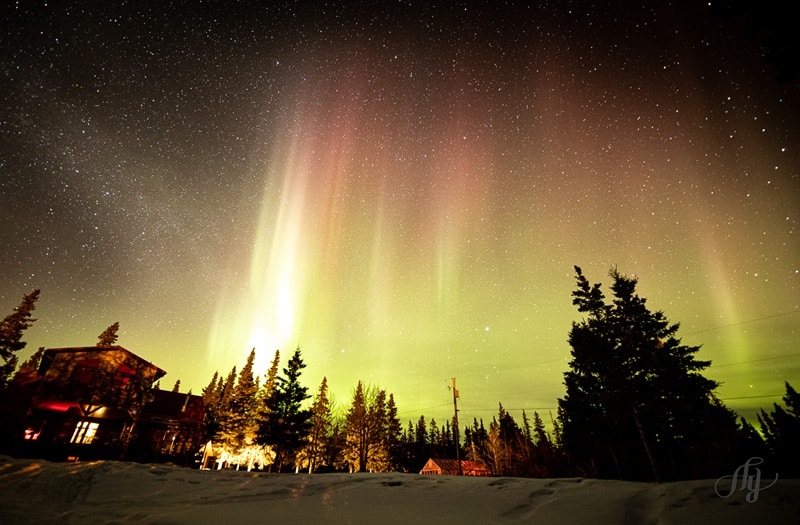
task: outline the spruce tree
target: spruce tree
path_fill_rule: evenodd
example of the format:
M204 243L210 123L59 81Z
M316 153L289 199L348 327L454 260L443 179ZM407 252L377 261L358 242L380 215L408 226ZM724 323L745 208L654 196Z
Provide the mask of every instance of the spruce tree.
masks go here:
M398 454L398 465L404 472L413 472L418 471L419 467L424 464L426 458L421 461L417 459L415 441L415 428L413 423L410 419L407 425L401 435Z
M353 393L351 405L345 417L344 432L345 437L343 455L343 460L351 472L361 472L366 471L370 444L370 434L368 426L368 408L363 383L359 381Z
M25 294L20 304L8 315L0 323L0 358L2 362L0 366L0 392L4 391L16 367L18 360L17 352L21 350L27 345L22 339L23 332L37 320L31 317L31 312L35 309L35 305L41 291L37 289L29 294Z
M213 440L215 444L225 442L224 436L229 432L228 425L231 419L230 414L230 403L236 383L236 366L234 366L226 377L224 381L220 377L220 382L221 386L218 393L215 414L215 431L213 435Z
M204 437L205 440L212 438L216 433L218 429L219 411L219 403L223 387L222 380L217 370L215 371L209 384L203 389L201 393L203 400L205 410L204 425L206 433Z
M327 378L324 376L311 407L310 428L308 436L308 441L303 451L302 457L307 463L308 472L312 473L319 467L324 465L333 424L331 401L329 397Z
M432 450L429 444L428 432L426 422L424 415L421 415L417 422L415 430L415 456L419 464L420 469L432 455Z
M538 412L534 411L533 433L536 463L535 469L538 476L547 477L553 475L554 469L554 446L549 437L545 429L543 421Z
M712 394L718 384L699 373L710 365L710 361L698 361L693 356L700 348L682 345L675 335L680 325L670 323L661 311L650 312L644 299L636 294L637 280L611 270L613 301L607 304L600 284L590 285L579 267L575 267L578 285L573 294L573 302L587 318L573 324L569 337L571 352L570 370L565 373L566 396L559 400L559 414L565 446L584 474L625 479L662 480L714 475L731 464L730 443L736 439L737 428L734 414L725 408Z
M366 469L371 472L386 472L392 469L390 457L388 432L387 397L385 390L380 389L372 399L368 409L368 438L370 442L368 457L367 458Z
M277 378L274 390L270 396L264 399L263 418L260 423L258 431L259 442L271 446L275 454L275 466L279 472L285 467L294 466L297 455L308 435L310 424L310 410L302 407L304 401L310 397L307 393L307 387L302 386L299 381L302 370L306 366L302 360L299 346L289 361L287 367L283 369L283 375Z
M772 465L776 470L780 470L781 475L785 477L795 477L800 475L800 452L798 452L798 443L800 443L800 395L789 383L785 381L786 394L782 397L786 408L775 403L770 414L762 409L758 415L758 419Z
M32 355L20 365L20 369L26 369L36 371L39 367L43 356L45 351L45 347L39 347L36 352Z
M392 459L398 452L392 452L399 446L400 424L396 417L396 407L394 408L393 396L388 397L385 390L364 386L360 380L354 391L351 406L346 415L344 424L345 440L343 454L344 465L352 472L383 472L394 470L397 466Z
M428 424L429 427L428 432L428 445L432 456L439 457L443 457L440 448L441 439L440 430L435 418L431 418Z
M323 460L323 464L342 470L349 468L343 457L345 446L345 440L344 423L343 418L334 416L332 418L330 434L325 447L325 455Z
M494 417L489 428L484 446L485 454L484 459L492 473L497 476L505 474L504 470L507 462L507 453L506 444L501 436L500 424Z
M276 350L270 367L267 373L266 380L263 386L263 398L266 399L272 396L278 383L278 379L280 355L280 351Z
M255 404L257 389L253 373L253 369L255 358L255 347L249 354L245 364L239 373L237 381L231 389L231 393L221 419L220 431L218 433L218 439L229 452L234 455L240 454L244 448L254 443L257 424Z
M105 329L98 337L98 341L96 346L101 347L109 347L115 345L118 338L118 331L120 327L118 320Z
M467 459L483 463L486 459L486 448L488 437L487 430L486 432L482 418L479 423L478 418L473 418L473 423L472 427L467 429L468 432L465 432L465 436L469 434L469 442L468 447L465 443L466 449L466 455Z
M390 393L386 404L386 446L389 457L389 470L396 470L400 468L403 456L403 447L401 442L402 430L402 425L398 417L398 410L392 393Z
M499 409L497 421L499 434L499 439L503 450L502 459L502 463L498 471L504 475L517 476L522 476L526 474L524 462L522 460L525 456L525 437L523 432L511 415L505 410L502 404L499 404Z

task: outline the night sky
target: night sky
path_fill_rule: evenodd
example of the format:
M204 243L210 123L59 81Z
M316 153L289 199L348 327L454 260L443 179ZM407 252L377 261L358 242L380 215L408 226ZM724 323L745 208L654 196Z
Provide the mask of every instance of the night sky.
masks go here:
M299 344L307 366L301 378L313 393L325 374L339 403L347 404L358 379L394 393L403 420L434 417L441 422L452 413L451 377L458 381L462 422L495 414L499 401L518 418L522 410L554 413L569 359L568 332L580 315L571 303L575 264L610 294L609 268L639 277L639 293L676 323L684 344L703 345L696 357L714 361L705 375L723 383L718 392L726 405L746 415L780 400L785 379L800 387L800 125L795 31L787 14L698 2L551 2L533 8L512 3L354 2L17 2L0 10L0 314L6 315L34 288L42 289L23 359L37 348L94 345L105 327L120 321L119 343L169 372L161 385L200 393L216 369L225 374L256 346L258 373L264 373L277 347L286 359Z

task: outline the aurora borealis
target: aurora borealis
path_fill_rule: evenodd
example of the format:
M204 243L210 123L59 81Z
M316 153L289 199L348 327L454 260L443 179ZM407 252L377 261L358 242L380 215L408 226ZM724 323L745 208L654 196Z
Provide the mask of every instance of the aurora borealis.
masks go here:
M723 383L718 392L727 405L745 415L779 400L785 380L796 383L800 369L800 181L798 79L774 53L789 42L776 14L683 2L658 8L624 1L591 10L579 3L527 8L515 3L425 3L179 2L152 8L137 2L23 3L3 8L0 140L0 306L4 316L33 288L42 289L24 358L37 348L88 345L113 321L121 322L119 343L168 371L163 389L177 381L198 394L215 372L240 366L255 345L262 374L278 347L285 358L299 344L307 365L302 378L312 393L324 375L342 405L359 379L393 392L403 420L431 416L442 422L452 412L450 377L459 379L461 418L492 417L500 401L517 418L522 410L554 411L569 357L567 333L579 314L571 304L575 264L593 281L607 283L610 266L639 277L639 293L676 323L685 344L703 345L697 357L714 361L705 375Z

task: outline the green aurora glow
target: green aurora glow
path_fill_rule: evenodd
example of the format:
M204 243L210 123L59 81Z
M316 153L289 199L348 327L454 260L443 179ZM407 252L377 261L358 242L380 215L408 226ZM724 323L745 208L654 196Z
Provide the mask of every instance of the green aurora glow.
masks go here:
M796 81L781 83L734 24L715 18L700 6L684 19L665 10L632 12L612 23L608 15L532 14L463 19L454 11L440 17L441 32L416 23L425 13L398 13L401 30L389 31L389 18L368 25L366 13L339 23L309 9L296 16L215 19L206 11L189 12L167 32L144 10L111 23L113 9L83 14L60 7L30 9L42 32L32 32L19 15L6 15L14 37L4 44L5 88L9 93L0 176L4 248L0 268L0 308L8 313L31 288L43 290L23 358L39 347L90 345L111 322L121 321L120 344L168 370L162 388L177 380L198 394L216 370L225 374L256 346L259 372L264 373L277 347L286 359L298 344L308 366L302 378L312 392L326 375L339 403L346 404L358 379L394 392L403 420L451 416L450 377L458 378L462 423L495 415L499 401L518 418L522 410L554 413L569 355L567 333L579 314L570 303L576 263L593 282L606 282L611 265L640 278L639 293L680 327L684 344L703 345L697 357L714 361L705 375L723 383L718 393L728 406L751 418L754 409L779 401L785 379L799 384L800 244L797 239L800 199Z

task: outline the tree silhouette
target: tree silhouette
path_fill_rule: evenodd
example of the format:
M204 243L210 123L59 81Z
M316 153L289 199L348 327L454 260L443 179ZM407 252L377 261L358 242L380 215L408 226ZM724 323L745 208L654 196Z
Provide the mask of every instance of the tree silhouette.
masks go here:
M772 412L768 413L762 409L758 415L760 426L765 439L769 455L776 468L780 468L781 476L794 477L800 475L800 453L797 448L800 441L800 394L787 382L785 383L786 393L783 398L786 408L774 403Z
M275 453L275 465L279 472L285 466L293 466L297 455L303 444L309 431L310 421L310 410L302 408L302 403L310 397L307 393L307 388L298 383L301 372L304 366L298 346L284 371L282 376L277 377L275 389L271 395L264 400L264 417L259 426L258 438L261 443L271 446Z
M45 347L39 347L36 352L32 355L20 365L20 370L27 369L36 371L39 367L41 362L42 357L45 351Z
M324 376L311 407L310 430L308 436L308 441L302 452L302 458L307 464L308 472L311 473L324 464L333 426L331 401L326 377Z
M201 394L203 399L205 410L204 425L206 433L203 440L207 440L213 437L216 433L219 427L219 417L220 403L224 385L223 379L216 370L209 384L202 390Z
M611 270L613 301L607 304L600 284L591 285L576 265L578 289L573 292L573 304L588 317L573 325L569 337L571 353L570 371L565 373L566 396L559 400L562 440L577 466L587 475L628 479L664 480L712 475L731 464L730 453L738 435L735 416L712 393L718 384L700 374L711 362L695 360L694 355L700 348L685 346L675 337L679 324L670 324L661 311L651 312L646 305L646 300L635 293L637 280L620 274L615 268Z
M4 391L9 380L16 367L18 360L16 353L25 347L26 343L21 340L24 332L37 320L31 317L31 312L35 309L35 305L41 291L37 289L29 294L25 294L20 304L8 315L0 323L0 357L4 363L0 365L0 392Z
M219 428L217 434L217 440L233 456L239 456L243 448L254 443L257 424L256 413L256 395L259 390L253 375L253 369L255 358L255 347L249 353L246 363L239 373L237 382L230 389L230 395L219 416Z
M104 330L98 337L98 341L96 346L101 347L107 347L115 345L118 338L119 322L117 321Z
M386 445L389 455L389 469L394 470L399 469L403 456L401 440L402 430L402 426L398 416L398 410L392 393L390 393L386 405L386 415L385 438Z

